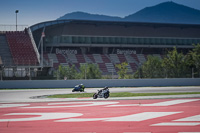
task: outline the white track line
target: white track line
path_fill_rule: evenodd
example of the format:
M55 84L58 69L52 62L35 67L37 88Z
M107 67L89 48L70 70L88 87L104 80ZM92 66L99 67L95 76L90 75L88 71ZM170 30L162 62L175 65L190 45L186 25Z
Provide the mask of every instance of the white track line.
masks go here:
M156 118L165 116L170 115L176 114L181 112L144 112L142 113L136 114L125 116L124 116L113 118L106 120L107 121L142 121Z
M190 121L188 122L195 121L193 122L197 121L200 122L200 115L196 115L194 116L188 117L176 120L173 121Z
M163 122L165 123L161 123L150 125L153 126L195 126L200 125L200 123L195 123L181 122Z
M13 107L18 107L25 106L29 106L31 104L0 104L0 108L4 108Z
M180 99L178 100L173 100L161 102L149 104L127 104L119 105L121 104L117 105L110 105L106 107L113 107L128 106L168 106L184 103L196 101L199 101L200 99Z
M153 133L151 132L122 132L125 133Z
M113 122L121 121L125 122L130 121L135 122L147 120L156 118L161 117L162 117L175 114L180 113L182 112L144 112L142 113L135 114L124 116L115 117L105 118L73 118L58 120L55 122L81 122L96 121L115 121Z
M200 132L178 132L181 133L200 133Z

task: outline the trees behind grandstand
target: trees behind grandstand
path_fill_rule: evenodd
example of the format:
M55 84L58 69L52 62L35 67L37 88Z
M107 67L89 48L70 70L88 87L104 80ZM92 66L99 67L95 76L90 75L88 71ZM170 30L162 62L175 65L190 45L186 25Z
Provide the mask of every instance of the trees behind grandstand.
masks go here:
M118 78L121 79L125 79L129 78L128 74L127 73L128 67L127 69L128 63L126 62L124 62L120 64L116 64L116 66L114 67L118 68L118 72L117 72L119 76Z
M101 78L101 74L100 70L98 66L94 64L82 64L80 67L80 72L77 71L75 65L69 66L64 66L60 65L58 68L58 70L54 73L56 74L54 74L57 79L66 79L64 80L69 79L99 79Z
M80 73L78 73L77 78L80 79L100 79L101 77L101 73L99 67L95 64L91 64L85 63L87 64L82 64L80 67Z
M64 66L60 65L58 68L58 69L55 73L56 78L59 79L76 79L77 77L76 78L77 72L74 65L70 67L68 66Z
M134 78L185 78L196 77L200 77L200 44L196 44L198 45L194 45L194 49L184 56L183 53L178 53L177 49L175 47L172 51L168 51L167 55L162 59L160 59L157 57L152 56L148 56L147 61L140 67L139 68L134 75Z
M127 73L127 67L128 63L124 62L115 66L118 70L117 72L119 80L120 79L141 78L183 78L200 77L200 44L194 45L194 48L185 55L183 53L179 53L175 47L172 51L168 51L168 52L163 59L150 55L147 57L147 61L142 65L138 67L138 69L134 74L134 76L131 76L131 75ZM99 79L103 78L101 74L101 72L97 64L90 64L86 63L88 64L81 64L80 68L80 71L76 71L79 69L76 69L75 65L69 66L64 66L60 65L58 69L55 73L56 78L59 79Z
M165 74L166 78L179 78L184 77L189 70L186 64L186 60L184 55L182 53L178 53L176 48L172 49L174 50L168 52L167 56L162 60L162 64Z
M162 64L161 60L157 57L149 55L147 58L147 61L143 64L142 68L139 68L142 69L142 73L144 76L144 78L150 78L163 77ZM140 71L141 74L141 70Z

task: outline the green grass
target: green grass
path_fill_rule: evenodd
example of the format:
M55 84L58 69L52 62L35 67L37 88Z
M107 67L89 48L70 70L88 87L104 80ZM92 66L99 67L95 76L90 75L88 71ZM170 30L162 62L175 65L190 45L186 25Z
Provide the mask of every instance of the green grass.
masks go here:
M1 90L34 90L45 89L49 90L48 89L50 90L51 89L73 89L71 88L4 88L0 89Z
M169 95L180 95L195 94L200 94L200 92L187 92L171 93L136 93L124 92L120 92L118 93L110 93L110 97L130 97L145 96L154 96ZM93 94L95 93L75 93L73 94L63 94L48 96L48 98L82 98L89 97L93 97Z

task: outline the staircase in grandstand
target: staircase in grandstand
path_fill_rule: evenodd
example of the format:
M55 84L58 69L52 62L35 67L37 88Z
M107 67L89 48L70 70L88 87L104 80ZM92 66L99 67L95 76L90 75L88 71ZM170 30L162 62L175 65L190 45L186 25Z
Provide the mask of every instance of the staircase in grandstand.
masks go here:
M14 64L13 61L10 50L8 44L6 40L6 38L5 34L1 34L0 37L0 54L2 63L1 61L1 63L7 66L12 66Z

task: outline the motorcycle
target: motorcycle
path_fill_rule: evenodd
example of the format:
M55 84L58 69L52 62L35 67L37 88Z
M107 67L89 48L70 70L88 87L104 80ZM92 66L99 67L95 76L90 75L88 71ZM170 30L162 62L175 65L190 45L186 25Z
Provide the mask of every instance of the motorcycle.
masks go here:
M110 95L109 89L107 87L106 89L98 90L98 92L93 95L93 99L102 98L103 98L107 99Z
M76 85L72 91L73 92L77 91L84 92L85 87L82 85Z

